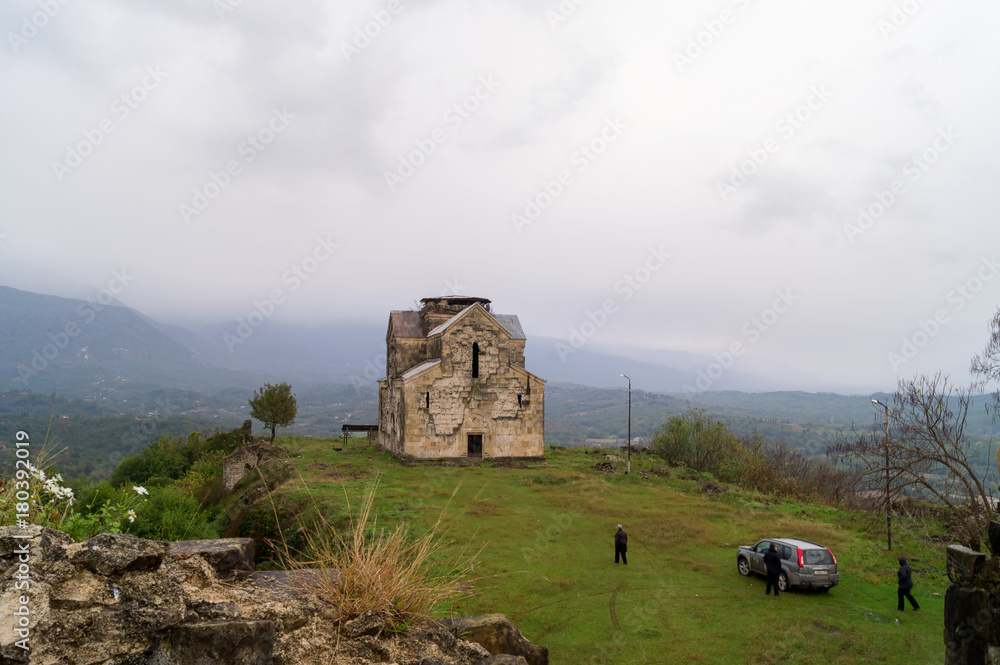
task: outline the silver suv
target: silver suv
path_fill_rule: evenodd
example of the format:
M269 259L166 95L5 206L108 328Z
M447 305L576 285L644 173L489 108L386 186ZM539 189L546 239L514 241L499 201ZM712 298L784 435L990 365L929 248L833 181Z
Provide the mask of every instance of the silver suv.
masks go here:
M779 576L778 587L780 591L785 591L791 586L807 588L817 588L825 592L839 583L836 558L829 549L818 544L798 539L784 538L763 539L753 546L740 546L737 551L737 567L740 575L749 576L754 574L767 575L763 557L771 544L775 544L781 559L782 571Z

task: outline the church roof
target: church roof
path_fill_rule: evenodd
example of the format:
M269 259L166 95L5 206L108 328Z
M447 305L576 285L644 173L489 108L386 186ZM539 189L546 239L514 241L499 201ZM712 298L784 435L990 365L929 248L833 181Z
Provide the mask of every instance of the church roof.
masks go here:
M492 318L503 328L509 333L512 339L526 339L522 328L516 315L499 315L490 313L480 306L484 314ZM460 319L470 310L479 305L474 304L464 309L460 312L456 314L447 321L439 325L427 333L427 338L444 332L456 322Z
M424 338L424 334L422 318L419 311L393 311L390 315L390 320L394 336L398 338Z
M502 314L493 314L492 316L510 333L512 339L525 340L526 336L518 318L516 315Z
M441 359L435 359L426 361L412 368L403 374L401 377L404 380L408 379L424 371L441 363Z
M395 338L423 338L442 333L476 304L472 304L429 332L424 332L423 319L420 311L394 311L390 313L390 323ZM512 340L526 340L526 336L517 316L508 314L493 314L484 310L484 312L495 320L510 334Z

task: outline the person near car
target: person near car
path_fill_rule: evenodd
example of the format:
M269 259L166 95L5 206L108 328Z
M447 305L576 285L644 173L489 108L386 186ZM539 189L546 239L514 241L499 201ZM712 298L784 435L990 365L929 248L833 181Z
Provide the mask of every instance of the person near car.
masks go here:
M767 575L767 580L766 595L770 595L772 586L774 587L774 594L776 598L779 594L778 580L781 573L781 559L775 544L771 543L769 548L763 557Z
M626 554L627 550L627 535L621 524L619 524L614 538L615 546L615 564L619 563L619 556L624 565L627 565L627 558Z
M897 558L900 566L897 573L898 583L898 602L897 611L904 611L904 598L908 598L913 610L918 610L919 606L917 602L910 593L913 587L912 574L912 570L905 557L901 556Z

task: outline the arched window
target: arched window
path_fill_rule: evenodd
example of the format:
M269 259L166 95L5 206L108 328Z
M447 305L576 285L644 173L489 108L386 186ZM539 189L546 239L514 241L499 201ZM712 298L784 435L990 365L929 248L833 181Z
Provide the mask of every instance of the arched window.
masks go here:
M477 342L473 343L472 350L472 378L479 378L479 346Z

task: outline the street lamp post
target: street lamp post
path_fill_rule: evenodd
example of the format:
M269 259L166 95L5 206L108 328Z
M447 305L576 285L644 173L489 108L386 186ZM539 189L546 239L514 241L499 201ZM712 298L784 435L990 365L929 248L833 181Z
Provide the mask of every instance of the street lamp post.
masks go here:
M628 417L627 452L628 456L627 467L627 474L630 474L631 441L630 433L631 421L631 381L629 377L621 373L620 376L627 379L628 383Z
M892 539L891 516L892 507L890 491L889 448L889 407L878 400L873 398L871 401L873 405L880 406L884 409L885 417L885 493L887 529L887 542L888 550L892 551Z

